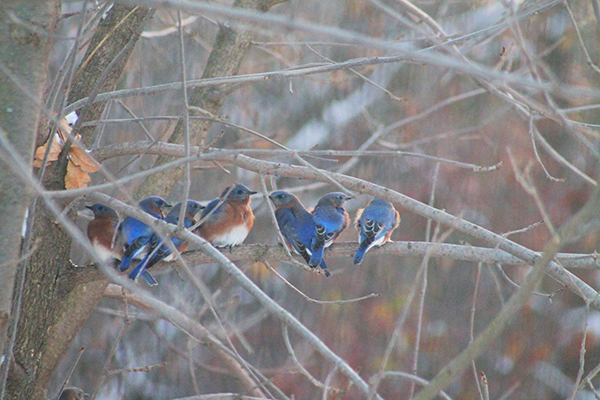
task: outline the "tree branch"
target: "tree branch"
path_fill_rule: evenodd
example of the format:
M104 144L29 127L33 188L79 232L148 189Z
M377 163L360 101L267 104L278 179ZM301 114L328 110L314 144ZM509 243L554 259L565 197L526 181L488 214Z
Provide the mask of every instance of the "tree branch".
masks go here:
M523 266L529 266L526 262L500 249L485 248L472 246L424 242L403 242L391 242L381 247L375 247L370 250L367 257L385 256L406 257L421 257L428 253L430 257L456 260L476 263L481 262L490 264L499 263L504 265ZM245 244L224 251L227 258L233 262L246 261L258 261L262 262L281 261L285 262L288 256L284 248L278 244ZM564 267L570 269L600 269L598 254L585 254L557 253L556 260ZM73 265L68 269L69 281L79 284L105 279L103 274L92 265L85 265L77 266ZM357 242L338 242L325 249L325 258L344 258L352 260L358 246ZM200 265L213 262L212 258L199 250L193 250L182 253L183 260L190 265ZM163 261L153 266L151 270L162 270L173 267L176 263ZM299 255L291 254L299 261L303 261ZM542 253L536 253L539 257ZM336 273L335 269L332 273Z

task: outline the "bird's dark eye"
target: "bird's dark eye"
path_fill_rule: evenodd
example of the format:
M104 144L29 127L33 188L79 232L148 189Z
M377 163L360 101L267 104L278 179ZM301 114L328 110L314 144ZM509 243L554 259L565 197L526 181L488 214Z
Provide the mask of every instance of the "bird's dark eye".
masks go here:
M284 196L281 194L280 194L276 197L279 199L283 199Z
M241 189L237 191L238 196L239 195L243 194L243 189L242 191Z

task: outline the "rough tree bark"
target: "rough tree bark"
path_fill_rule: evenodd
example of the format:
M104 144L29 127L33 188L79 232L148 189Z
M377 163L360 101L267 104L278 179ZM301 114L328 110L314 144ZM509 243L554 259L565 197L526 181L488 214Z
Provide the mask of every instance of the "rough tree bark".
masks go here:
M19 372L9 375L7 390L8 399L44 398L51 376L91 311L101 297L107 280L76 286L65 284L64 279L70 264L71 239L41 202L35 211L36 217L34 227L34 250L27 266L27 275L24 286L20 321L17 327L17 338L13 355ZM114 90L133 45L126 49L120 62L115 64L102 83L99 79L112 59L123 50L128 42L137 41L150 10L146 8L136 7L125 7L116 5L99 24L87 53L71 87L71 97L75 101L82 95L91 91L98 85L100 90ZM51 164L44 179L44 186L49 189L64 189L64 179L66 172L66 163L64 159ZM95 118L102 114L105 104L100 103L90 108L84 119ZM83 131L84 143L93 131Z
M50 52L53 43L52 36L60 10L59 1L33 1L29 2L8 2L0 6L0 56L0 126L1 134L8 139L18 154L31 166L36 134L40 113L39 104L43 104L43 95ZM25 211L32 199L32 193L6 164L0 168L0 201L3 211L0 215L0 259L2 263L0 270L0 349L5 360L4 368L10 358L6 352L9 324L12 314L11 308L16 271L20 256L21 232L25 216ZM0 395L3 391L5 375L4 369L0 383ZM5 153L0 160L8 160Z

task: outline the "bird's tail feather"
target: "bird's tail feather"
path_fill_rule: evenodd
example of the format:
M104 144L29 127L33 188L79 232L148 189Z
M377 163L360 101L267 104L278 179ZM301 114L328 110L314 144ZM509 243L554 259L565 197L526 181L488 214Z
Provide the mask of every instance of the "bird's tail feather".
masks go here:
M354 264L360 264L363 260L363 258L366 253L368 249L367 246L363 247L361 242L361 244L357 250L354 259Z
M315 250L313 248L313 251L308 264L309 264L310 267L314 268L319 265L322 261L324 248L320 247Z

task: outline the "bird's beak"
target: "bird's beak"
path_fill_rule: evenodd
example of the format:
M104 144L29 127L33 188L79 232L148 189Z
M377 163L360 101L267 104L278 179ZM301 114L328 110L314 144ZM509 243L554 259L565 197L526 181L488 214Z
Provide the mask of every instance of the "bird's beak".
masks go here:
M257 191L249 191L249 194L252 195L258 193Z
M345 201L348 201L354 198L355 197L349 196L346 195Z
M94 209L93 208L92 206L86 206L84 207L90 210Z

